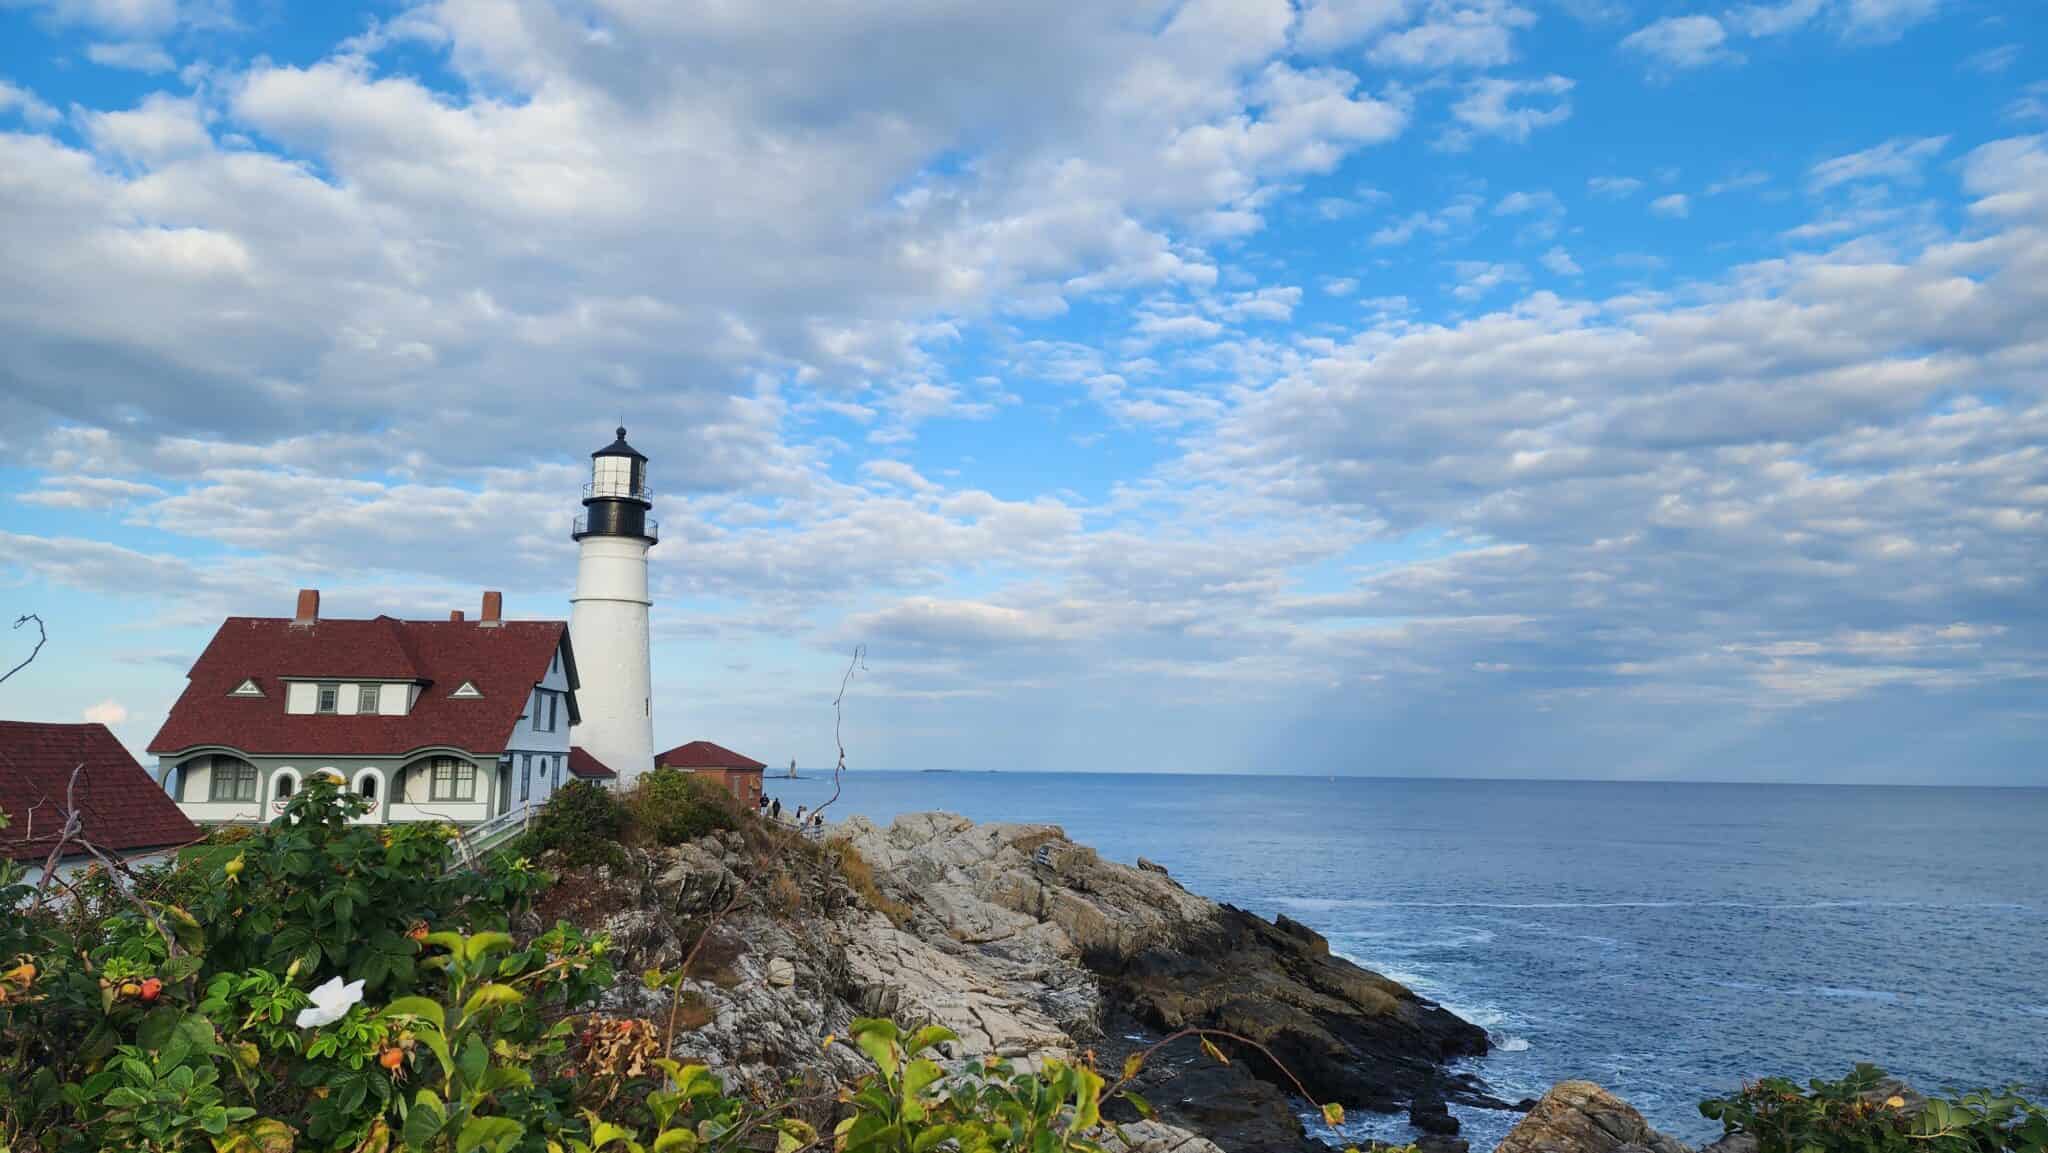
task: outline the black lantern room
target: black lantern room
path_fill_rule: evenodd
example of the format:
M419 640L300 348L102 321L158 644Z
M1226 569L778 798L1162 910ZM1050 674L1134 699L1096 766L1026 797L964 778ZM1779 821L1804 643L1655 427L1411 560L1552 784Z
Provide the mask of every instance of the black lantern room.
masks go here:
M573 537L579 541L588 536L613 536L657 540L657 523L646 515L651 506L651 491L646 483L646 457L627 443L625 427L617 428L614 442L592 453L591 481L585 485L583 504L588 511L576 520Z

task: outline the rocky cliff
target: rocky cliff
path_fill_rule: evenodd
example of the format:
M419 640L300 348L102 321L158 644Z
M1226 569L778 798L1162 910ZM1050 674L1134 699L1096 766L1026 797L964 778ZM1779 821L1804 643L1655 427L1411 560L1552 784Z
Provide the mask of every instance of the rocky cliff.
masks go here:
M1475 1080L1446 1070L1446 1062L1486 1051L1485 1033L1397 983L1331 955L1322 937L1284 918L1276 923L1188 892L1160 870L1107 862L1051 825L977 824L947 813L906 815L885 828L855 817L832 830L833 845L819 846L764 828L722 834L676 848L629 851L625 866L573 872L552 890L541 919L566 918L613 933L623 972L678 964L702 938L677 1014L685 1027L676 1048L716 1066L742 1085L767 1086L798 1078L820 1086L857 1075L860 1066L842 1050L822 1053L819 1042L857 1016L887 1015L909 1023L945 1024L961 1036L952 1057L1089 1055L1113 1069L1127 1052L1189 1025L1230 1031L1269 1048L1317 1098L1360 1109L1441 1114L1444 1099L1499 1106ZM1144 1089L1164 1123L1132 1131L1141 1148L1203 1153L1210 1140L1237 1153L1322 1148L1304 1130L1283 1073L1242 1045L1227 1066L1200 1060L1191 1043L1152 1062ZM609 1009L659 1019L672 1009L666 997L622 980Z

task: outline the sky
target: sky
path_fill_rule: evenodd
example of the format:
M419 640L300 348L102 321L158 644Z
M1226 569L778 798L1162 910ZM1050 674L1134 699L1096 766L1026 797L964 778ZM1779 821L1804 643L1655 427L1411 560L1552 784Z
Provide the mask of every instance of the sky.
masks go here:
M39 612L50 640L32 669L0 687L0 716L104 722L142 749L223 616L290 614L296 588L320 587L325 615L440 618L502 588L509 615L566 620L587 457L623 422L650 465L662 540L652 554L656 747L703 737L771 762L831 763L834 696L856 645L867 653L844 706L849 766L2048 785L2048 5L1980 0L1124 0L808 2L534 0L289 4L276 0L0 0L0 616ZM33 625L0 636L12 664L33 644Z

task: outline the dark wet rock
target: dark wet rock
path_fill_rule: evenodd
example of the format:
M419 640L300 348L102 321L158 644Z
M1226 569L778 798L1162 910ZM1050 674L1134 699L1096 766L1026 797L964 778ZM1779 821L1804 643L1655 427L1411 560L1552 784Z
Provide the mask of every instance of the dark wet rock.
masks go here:
M1409 1117L1410 1125L1420 1132L1454 1137L1460 1130L1460 1124L1456 1117L1451 1115L1445 1102L1440 1099L1428 1100L1419 1100L1410 1107Z

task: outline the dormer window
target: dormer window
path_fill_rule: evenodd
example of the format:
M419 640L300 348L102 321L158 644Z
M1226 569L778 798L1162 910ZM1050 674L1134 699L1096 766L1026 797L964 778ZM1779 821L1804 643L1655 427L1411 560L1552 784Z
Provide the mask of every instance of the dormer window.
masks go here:
M380 686L373 684L359 685L357 713L375 715L379 710Z
M259 687L253 679L249 678L242 681L229 695L239 697L260 697L264 695Z
M321 714L335 714L338 710L339 686L335 684L322 684L318 686L316 711Z
M472 682L465 681L450 694L452 699L465 699L480 698L482 695Z

